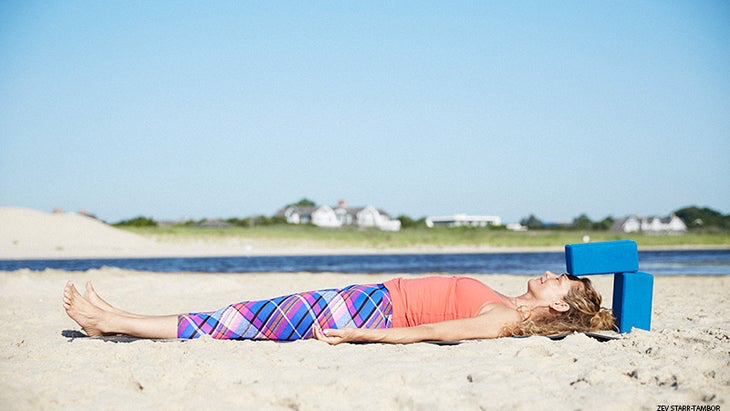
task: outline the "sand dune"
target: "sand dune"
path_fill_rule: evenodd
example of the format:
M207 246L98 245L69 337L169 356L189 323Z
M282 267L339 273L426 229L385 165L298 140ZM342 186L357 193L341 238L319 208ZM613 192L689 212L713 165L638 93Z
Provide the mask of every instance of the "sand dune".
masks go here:
M195 238L169 239L165 241L149 238L116 228L94 218L74 213L48 213L25 208L6 208L0 208L0 259L67 259L92 258L170 257L276 255L317 253L328 254L329 250L305 244L274 244L242 238L219 238L215 239Z
M498 247L486 245L468 245L446 246L425 245L402 247L369 247L285 239L262 239L233 236L208 237L176 236L156 236L146 237L115 228L93 218L73 213L53 214L25 208L0 208L0 259L64 259L97 258L164 257L267 256L272 255L335 255L380 254L445 253L549 252L562 252L564 247ZM725 246L681 246L677 247L641 247L645 250L656 249L728 248Z
M93 218L75 213L65 213L53 214L25 208L0 208L0 258L70 258L123 255L144 255L152 251L158 246L155 242L138 235L117 229Z
M180 237L148 238L110 226L96 219L74 213L53 214L25 208L7 208L0 208L0 259L65 259L88 258L169 257L255 256L260 255L321 255L411 253L529 251L561 251L562 247L526 248L501 248L486 246L461 246L451 247L421 246L402 248L358 247L289 240L267 240L238 237Z

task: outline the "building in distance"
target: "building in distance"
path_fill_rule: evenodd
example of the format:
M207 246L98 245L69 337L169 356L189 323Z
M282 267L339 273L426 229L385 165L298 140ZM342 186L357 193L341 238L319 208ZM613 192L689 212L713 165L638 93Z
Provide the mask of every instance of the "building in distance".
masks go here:
M661 218L656 216L642 217L635 215L624 218L617 219L612 226L610 231L615 232L623 232L625 233L640 232L655 234L668 233L683 233L687 231L687 227L684 221L672 213L670 216Z
M371 206L361 207L347 207L345 200L340 200L337 206L331 207L326 205L303 207L290 206L277 212L276 216L284 217L289 224L305 224L310 223L319 227L336 228L350 226L356 226L362 228L376 228L386 231L400 231L401 222L398 220L394 220L384 211Z
M430 216L426 218L425 223L427 227L431 228L436 226L459 227L463 226L476 227L497 226L501 225L501 219L499 216L477 215L455 214L456 215L444 216Z

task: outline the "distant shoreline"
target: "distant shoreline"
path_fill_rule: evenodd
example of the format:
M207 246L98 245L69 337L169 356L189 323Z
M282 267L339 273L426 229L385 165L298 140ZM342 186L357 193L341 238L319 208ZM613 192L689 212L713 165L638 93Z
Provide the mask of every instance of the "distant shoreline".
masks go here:
M116 228L89 217L70 213L51 214L29 209L15 208L0 208L0 260L153 258L345 255L426 254L511 253L563 252L565 244L580 243L589 238L593 242L619 240L635 240L641 250L699 250L730 249L730 233L689 233L679 236L669 235L665 236L587 231L538 230L523 232L513 232L505 230L457 228L409 229L393 232L354 229L332 230L309 226L268 226L244 228L206 229L184 227Z
M558 253L564 251L564 247L556 246L532 247L516 246L510 247L474 246L456 246L442 247L424 246L402 247L385 247L315 246L309 245L293 246L273 246L244 248L210 244L200 247L188 244L178 244L171 247L162 247L156 250L149 249L142 251L137 249L119 250L69 250L65 252L44 252L40 250L13 255L1 254L0 260L65 260L159 258L203 258L226 257L279 257L357 255L450 254L499 254L522 253ZM730 250L729 245L680 245L676 246L640 246L638 251L679 251Z

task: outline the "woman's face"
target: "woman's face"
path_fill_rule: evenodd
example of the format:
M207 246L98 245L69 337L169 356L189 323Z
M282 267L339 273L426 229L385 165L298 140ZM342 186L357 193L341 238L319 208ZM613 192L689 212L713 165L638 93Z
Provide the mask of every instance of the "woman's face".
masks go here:
M557 301L562 301L573 286L580 286L580 281L576 281L570 280L566 274L557 275L547 270L543 276L528 280L528 292L531 293L536 300L543 302L547 305Z

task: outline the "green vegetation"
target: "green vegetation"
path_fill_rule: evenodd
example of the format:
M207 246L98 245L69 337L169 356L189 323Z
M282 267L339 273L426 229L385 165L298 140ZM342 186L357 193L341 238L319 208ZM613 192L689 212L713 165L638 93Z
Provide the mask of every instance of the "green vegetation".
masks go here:
M265 226L280 224L286 224L286 218L274 216L275 217L269 217L262 215L257 216L253 216L244 218L230 218L223 221L230 224L234 226L242 227Z
M570 228L581 230L585 230L606 231L610 229L614 222L613 218L609 216L600 221L594 222L590 220L586 214L582 214L574 219Z
M676 215L685 222L689 230L715 231L724 230L730 230L730 215L724 215L714 210L707 208L700 208L695 206L691 206L675 211Z
M155 227L159 224L154 220L147 217L140 216L135 218L118 222L112 225L122 228L131 227Z
M405 215L401 215L395 218L401 222L401 228L404 229L415 228L422 227L420 228L426 227L425 221L425 217L415 220Z
M391 232L353 227L337 228L321 228L310 224L296 225L287 224L285 218L280 216L269 217L262 215L222 220L191 220L172 225L159 226L152 218L140 217L116 223L115 226L163 241L175 241L189 239L237 238L289 243L304 242L336 247L341 246L388 248L427 246L443 247L458 246L527 247L561 246L565 244L582 242L584 236L589 236L591 241L605 241L630 239L645 247L682 246L730 246L730 215L724 215L711 209L692 206L680 209L675 212L688 226L690 232L682 234L649 234L608 232L614 221L611 216L595 222L583 213L570 223L557 225L545 223L534 215L522 219L521 224L530 230L519 232L506 230L504 226L472 227L444 227L426 228L425 218L413 219L405 215L398 216L402 229L397 232ZM316 205L312 200L305 198L286 206L306 207Z
M544 225L542 221L534 215L530 214L528 218L523 218L520 222L521 225L526 227L529 229L538 229L543 228Z
M285 209L291 207L313 207L317 205L314 201L307 198L303 198L298 201L298 202L288 204L283 208Z
M603 231L581 230L540 230L517 232L502 229L461 227L457 228L440 227L432 228L407 228L397 232L387 232L374 229L363 229L351 228L329 229L308 225L271 225L265 226L214 228L205 228L185 226L150 227L121 227L130 231L164 241L172 241L190 239L203 239L242 238L292 243L300 242L319 243L325 246L351 246L384 248L393 247L434 246L440 247L457 246L530 247L561 246L568 243L581 243L584 235L590 236L591 241L606 241L628 239L636 241L640 246L674 246L693 245L730 246L730 233L689 233L678 235L660 235L613 233Z
M709 208L702 208L695 206L690 206L672 212L683 221L687 227L689 231L698 232L721 233L730 231L730 214L724 215L717 211ZM520 224L527 227L532 230L547 229L578 230L592 230L596 231L609 230L614 222L614 217L608 216L602 220L593 222L585 213L573 219L572 223L563 225L546 224L534 215L532 214L520 221Z

